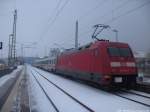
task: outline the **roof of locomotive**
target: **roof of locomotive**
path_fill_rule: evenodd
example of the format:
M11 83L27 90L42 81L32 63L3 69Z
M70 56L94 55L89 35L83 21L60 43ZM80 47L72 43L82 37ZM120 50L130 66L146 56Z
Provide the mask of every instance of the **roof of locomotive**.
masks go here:
M114 46L118 47L116 46L121 47L128 47L130 46L126 43L120 42L114 42L106 40L99 40L101 41L97 41L89 43L85 45L81 46L77 49L74 48L68 49L60 54L62 55L66 55L70 54L84 50L88 49L92 49L96 48L101 45L106 46Z
M120 42L116 42L105 40L107 41L96 41L94 44L93 42L93 46L97 46L101 45L108 46L115 46L118 47L116 46L121 47L128 47L130 46L126 43ZM92 47L92 46L91 45L91 47Z

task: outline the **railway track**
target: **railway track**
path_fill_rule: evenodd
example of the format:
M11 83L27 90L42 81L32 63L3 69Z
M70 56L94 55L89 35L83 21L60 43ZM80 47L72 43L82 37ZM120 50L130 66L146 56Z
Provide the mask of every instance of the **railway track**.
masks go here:
M122 90L118 90L120 91L113 93L115 92L111 93L115 95L123 98L134 102L145 106L148 107L150 107L150 96L141 94L134 92L126 90L120 89Z
M150 96L148 96L134 92L129 91L125 90L121 90L117 92L110 92L113 94L124 99L137 103L143 105L147 107L150 107ZM41 76L47 80L49 80L47 78L42 75ZM130 96L129 98L129 94L130 95L134 96L133 97L133 98ZM143 99L143 101L140 100ZM37 70L36 72L38 72Z
M50 102L54 108L56 112L61 112L59 110L52 100L48 95L47 93L42 86L38 80L35 76L31 70L31 72L32 74L38 84L47 98Z
M59 86L57 85L53 82L41 74L41 73L34 69L34 71L42 77L52 85L62 92L70 98L75 102L82 106L84 108L88 111L91 112L95 112L95 111L83 103L73 96L67 92ZM57 107L57 105L53 102L52 98L50 98L40 83L34 74L33 73L31 69L32 76L33 75L36 80L36 81L39 85L46 96L54 108L55 108L56 112L60 112L60 111Z
M135 89L134 87L135 90L148 93L150 94L150 85L148 84L137 84Z
M122 89L121 91L131 94L143 97L149 99L150 99L150 94L148 95L144 94L146 95L143 94L141 94L137 91L135 91L133 92L134 91L125 90Z

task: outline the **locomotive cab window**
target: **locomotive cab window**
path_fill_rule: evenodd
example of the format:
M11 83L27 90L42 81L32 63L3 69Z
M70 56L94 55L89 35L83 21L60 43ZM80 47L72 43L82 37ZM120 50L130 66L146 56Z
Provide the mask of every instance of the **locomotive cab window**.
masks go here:
M120 56L119 49L115 47L109 47L108 50L109 55L112 56Z
M128 48L119 48L120 52L120 55L124 57L132 57L132 54L130 49Z
M127 57L132 57L132 54L130 48L121 48L113 47L109 47L108 50L108 52L110 56L114 56Z

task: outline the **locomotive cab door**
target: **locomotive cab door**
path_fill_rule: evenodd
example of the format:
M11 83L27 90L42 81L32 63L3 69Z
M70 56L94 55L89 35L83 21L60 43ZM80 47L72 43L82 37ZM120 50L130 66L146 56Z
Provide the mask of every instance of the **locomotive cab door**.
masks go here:
M100 54L98 48L96 48L92 50L91 61L91 80L95 82L98 82L99 78L100 77L98 72L99 70L100 57L99 54Z

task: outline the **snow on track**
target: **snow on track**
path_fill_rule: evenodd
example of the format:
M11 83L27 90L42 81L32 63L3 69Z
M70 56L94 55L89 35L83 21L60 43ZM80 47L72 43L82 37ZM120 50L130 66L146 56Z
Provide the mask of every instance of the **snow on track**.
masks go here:
M50 96L52 100L55 104L60 112L89 112L88 110L84 108L79 104L77 103L61 91L53 85L47 81L42 77L34 71L34 73L36 77L39 81L44 89L48 94ZM71 106L68 106L69 105Z
M136 91L128 90L123 89L119 91L124 93L122 94L126 94L128 97L128 94L134 95L133 98L134 96L137 97L136 99L140 98L139 99L141 100L141 98L145 98L142 100L146 103L145 101L149 100L148 101L147 105L148 104L149 106L150 102L150 94L145 93Z
M55 110L51 104L48 100L44 93L43 93L41 88L40 87L37 83L33 76L32 74L31 76L31 72L27 67L27 71L29 78L29 83L28 87L30 104L30 110L34 112L55 112Z
M144 96L150 97L150 94L138 91L135 90L131 90L129 91L137 94L140 94Z
M118 96L129 100L140 104L145 106L150 107L150 98L147 97L139 94L131 93L133 92L123 91L118 91L120 92L112 93Z
M51 73L46 72L42 70L29 66L29 68L34 69L35 69L43 75L49 79L62 88L70 94L72 95L90 107L96 111L94 112L101 112L99 111L108 112L116 112L126 110L137 111L141 110L141 112L145 112L150 111L150 108L125 99L119 97L101 90L91 87L87 85L82 84L78 82L73 81L56 75L54 75ZM60 96L60 101L63 100ZM71 106L69 103L67 106Z

